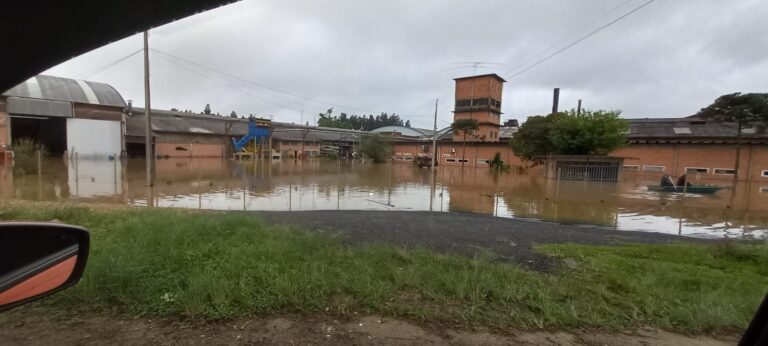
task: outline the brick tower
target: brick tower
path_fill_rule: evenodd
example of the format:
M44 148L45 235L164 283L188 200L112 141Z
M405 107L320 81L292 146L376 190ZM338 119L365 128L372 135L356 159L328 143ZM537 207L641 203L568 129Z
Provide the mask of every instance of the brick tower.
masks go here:
M466 139L469 142L499 142L499 136L501 108L502 91L505 80L496 74L485 74L454 79L456 84L455 89L455 98L454 121L462 119L477 119L479 126L478 130L472 135L468 135ZM464 141L464 133L453 133L453 140L459 142Z

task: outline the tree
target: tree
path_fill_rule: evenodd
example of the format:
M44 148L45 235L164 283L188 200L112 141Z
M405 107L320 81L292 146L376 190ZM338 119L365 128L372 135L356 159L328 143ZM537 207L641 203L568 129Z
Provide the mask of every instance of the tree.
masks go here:
M555 152L554 146L549 139L551 129L556 118L560 116L559 112L545 116L538 115L529 117L514 135L510 142L513 152L524 161L534 162L535 158L549 155Z
M204 109L203 114L207 115L211 115L211 109L210 104L206 104Z
M339 116L332 116L331 113L332 109L329 109L327 113L320 113L317 123L318 126L326 127L352 129L366 131L370 131L377 128L385 126L404 126L404 120L399 116L394 114L390 115L386 113L382 113L374 117L373 115L364 115L360 116L356 115L349 115L346 113L340 113ZM411 122L407 122L408 126Z
M466 160L465 156L466 146L466 140L468 135L472 135L479 127L478 121L475 119L460 119L452 123L451 127L454 133L461 133L463 136L462 164L463 167Z
M229 117L232 118L236 118L238 117L236 112L234 110L230 113Z
M411 127L411 124L409 120L408 119L405 123L405 127L411 128L409 127Z
M605 155L625 144L628 127L628 123L619 117L621 111L583 110L578 115L574 109L566 112L552 114L545 116L531 116L519 129L510 142L513 152L524 161L537 162L536 158L551 155Z
M555 151L558 155L605 155L622 146L626 141L626 134L628 130L628 123L619 117L621 111L583 110L578 115L573 109L560 117L554 122L549 136Z
M705 119L710 119L722 123L735 123L737 128L736 149L736 156L734 164L734 182L738 180L740 161L741 141L743 129L748 128L756 128L759 132L764 133L768 124L768 93L749 93L745 94L737 93L733 93L720 96L710 105L700 110L696 115Z
M361 153L370 159L375 163L381 163L386 162L391 155L391 146L387 138L378 134L371 134L373 135L368 135L361 138L360 147Z

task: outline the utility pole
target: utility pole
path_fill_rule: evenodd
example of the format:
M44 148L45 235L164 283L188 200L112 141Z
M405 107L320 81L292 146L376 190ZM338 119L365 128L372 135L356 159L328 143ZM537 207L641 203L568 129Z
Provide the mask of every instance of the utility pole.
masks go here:
M300 125L303 130L302 131L301 153L301 158L303 159L304 158L305 146L305 142L308 130L308 129L304 124L303 116L304 112L304 108L302 104L301 111L301 116Z
M150 91L149 67L148 32L146 29L143 36L144 40L144 74L145 108L146 125L145 138L146 173L147 185L151 187L154 185L154 154L152 142L151 114Z
M559 98L560 88L554 88L553 94L553 98L552 111L553 114L558 112Z
M582 100L580 99L578 100L577 109L577 115L580 115L581 114L582 104Z
M431 169L433 172L436 170L437 150L436 146L437 132L437 122L438 106L439 98L437 98L435 104L434 123L433 127L434 133L433 131L432 152Z

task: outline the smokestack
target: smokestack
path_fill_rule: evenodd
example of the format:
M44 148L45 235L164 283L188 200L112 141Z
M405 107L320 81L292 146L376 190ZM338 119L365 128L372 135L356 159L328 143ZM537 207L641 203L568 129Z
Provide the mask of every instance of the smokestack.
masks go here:
M558 111L559 101L559 97L560 89L558 88L554 88L553 95L552 113L557 113Z

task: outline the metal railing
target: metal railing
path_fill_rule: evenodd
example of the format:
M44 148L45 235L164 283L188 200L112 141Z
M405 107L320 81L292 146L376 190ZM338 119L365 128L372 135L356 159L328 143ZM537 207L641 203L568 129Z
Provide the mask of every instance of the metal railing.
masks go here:
M607 181L618 182L620 166L617 163L607 162L558 162L557 165L558 179L565 180Z

